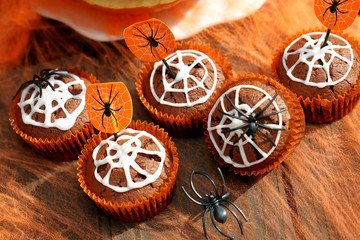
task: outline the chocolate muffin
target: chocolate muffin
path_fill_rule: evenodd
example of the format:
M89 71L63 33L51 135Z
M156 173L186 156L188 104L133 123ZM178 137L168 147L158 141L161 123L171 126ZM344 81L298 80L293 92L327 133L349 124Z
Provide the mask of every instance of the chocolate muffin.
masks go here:
M39 153L53 160L65 161L70 160L77 159L78 155L85 144L87 139L94 133L94 129L90 123L87 114L85 106L85 98L86 88L89 84L99 82L95 77L87 72L70 68L64 68L61 70L54 70L46 69L41 71L40 75L34 75L33 79L23 84L19 89L17 94L12 103L10 110L10 121L14 131Z
M202 134L201 122L205 117L204 112L210 108L209 99L217 88L227 79L233 75L229 64L219 51L203 44L197 43L178 43L175 52L166 57L167 63L175 74L175 78L171 75L162 61L157 62L152 65L146 64L143 66L137 80L137 90L141 100L154 119L167 129L172 135L181 136L192 136Z
M345 38L347 37L334 34L330 34L326 46L323 46L326 34L325 32L309 32L287 41L278 52L273 63L273 71L275 78L279 80L283 85L293 91L299 98L305 110L307 122L329 122L337 119L343 116L351 110L344 106L337 106L335 112L334 106L338 104L336 99L342 98L354 91L358 92L360 73L360 58L357 49L357 42L354 50L352 44ZM350 106L356 103L357 97L352 97Z
M78 175L81 186L87 194L97 205L101 209L106 213L114 218L129 222L144 220L157 214L165 208L170 201L172 195L174 190L178 166L178 161L177 152L174 144L165 132L152 124L138 121L130 124L129 128L120 131L116 140L113 135L108 138L109 134L102 133L93 137L86 146L79 159Z
M300 141L304 132L304 116L300 105L292 93L279 84L276 84L274 80L258 75L245 75L234 80L223 88L213 107L209 113L207 121L208 140L220 162L229 166L242 175L255 175L269 171L284 160L283 156L287 156Z
M41 98L39 88L35 85L30 85L23 90L18 104L19 109L16 114L19 120L18 125L25 133L36 138L49 139L56 139L81 130L85 123L90 121L86 112L85 103L85 98L86 88L91 82L85 78L69 72L58 72L64 75L52 74L48 81L53 86L54 90L47 84L43 86Z

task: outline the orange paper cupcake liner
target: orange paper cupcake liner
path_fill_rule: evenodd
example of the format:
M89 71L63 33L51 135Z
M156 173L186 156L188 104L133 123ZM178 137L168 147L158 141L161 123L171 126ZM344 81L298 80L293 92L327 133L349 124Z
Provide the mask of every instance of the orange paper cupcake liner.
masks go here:
M305 117L302 108L297 99L295 94L276 81L263 75L250 73L250 74L239 75L235 78L230 79L229 81L222 85L221 89L216 92L210 100L213 106L217 100L226 89L226 87L238 82L241 83L242 80L258 80L275 88L278 93L287 105L287 110L290 114L291 117L289 121L289 135L286 142L278 145L268 158L263 161L267 163L264 167L257 167L257 165L244 168L237 168L232 165L225 162L220 156L210 138L208 130L205 131L206 141L209 145L209 147L217 160L221 166L226 166L236 174L239 174L243 176L255 176L266 173L277 167L280 164L289 156L300 142L304 135L305 131ZM205 129L207 129L207 124L209 111L205 120Z
M104 139L108 138L110 134L101 133L93 136L93 138L89 140L79 158L77 170L80 184L84 191L95 203L101 210L111 217L127 222L132 222L144 220L152 217L156 215L166 208L170 201L175 189L175 185L178 168L178 157L177 150L173 142L164 129L160 128L152 123L138 121L136 122L132 121L128 128L145 131L156 137L172 155L173 163L171 171L165 184L161 188L159 192L155 191L153 195L145 196L141 199L134 202L123 202L123 203L107 201L93 193L85 179L86 165L93 161L92 157L92 153L95 147Z
M203 135L203 120L206 116L204 112L195 112L188 115L182 114L174 116L173 114L169 114L165 112L161 112L150 104L144 95L144 88L146 84L148 84L153 67L153 63L145 63L141 68L136 83L136 88L139 98L150 114L153 119L167 131L171 134L169 135L181 137L198 136ZM220 66L226 79L232 77L233 73L230 65L226 57L224 57L220 51L212 48L206 44L195 42L183 42L176 44L175 50L193 49L204 53ZM212 106L208 104L208 108Z
M36 138L31 136L24 132L19 126L16 112L21 110L20 109L17 104L20 101L21 93L20 93L11 104L9 116L10 124L15 132L24 140L38 153L43 156L52 160L59 161L69 161L77 159L86 142L96 131L90 123L86 123L81 130L75 132L61 138L53 139L48 139ZM71 67L64 67L59 69L72 70L78 74L78 76L88 79L92 83L97 83L99 82L96 77L89 73L85 71L81 70L77 70Z
M314 98L310 98L308 97L304 99L303 97L296 94L303 108L307 122L312 123L326 123L334 121L343 117L351 111L355 106L359 99L360 95L360 78L357 83L351 88L343 94L336 97L331 100L326 99L322 99L318 96ZM282 63L282 59L283 53L288 45L296 39L302 35L311 32L324 32L324 29L312 29L305 31L301 31L285 41L278 49L272 61L272 73L275 80L280 82L277 70L277 67ZM352 37L347 34L340 31L331 32L347 40L355 51L360 55L360 49L359 42Z

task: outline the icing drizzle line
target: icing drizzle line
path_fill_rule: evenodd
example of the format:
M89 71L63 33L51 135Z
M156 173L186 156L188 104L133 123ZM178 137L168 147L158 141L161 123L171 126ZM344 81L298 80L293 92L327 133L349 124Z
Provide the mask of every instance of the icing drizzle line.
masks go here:
M238 119L241 118L240 113L233 108L229 111L227 111L224 103L226 94L235 91L235 96L234 105L248 116L249 116L266 101L271 101L272 96L264 90L256 86L250 85L239 85L228 90L220 96L214 105L209 114L207 126L210 138L221 158L226 162L237 168L242 168L251 166L259 163L265 160L275 149L280 139L281 131L278 131L274 142L275 143L269 151L265 152L253 141L252 137L243 132L244 131L240 128L234 131L231 131L227 137L223 131L225 128L234 129L248 122ZM253 89L259 91L265 96L252 107L245 103L239 103L240 93L240 89ZM229 156L225 155L225 151L228 145L237 146L243 162L243 164L235 162ZM261 154L262 158L253 162L249 162L244 147L246 144L250 144ZM277 114L273 114L278 116L278 124L262 124L270 128L275 128L279 129L282 128L282 122L283 122L280 108L274 100L271 105L273 105ZM219 124L215 126L211 126L211 122L214 111L218 108L219 104L220 104L222 112L224 112L223 116ZM224 143L221 149L216 143L213 133L215 130ZM233 142L231 140L236 134L238 141ZM237 118L226 116L228 115L236 116ZM229 124L224 123L230 121ZM243 137L239 139L240 135Z
M84 109L85 103L85 97L86 87L84 81L82 80L76 75L66 71L58 71L58 73L67 75L75 79L74 81L67 83L54 78L61 76L57 74L52 74L48 80L51 85L55 87L54 92L49 85L42 89L42 97L40 97L39 88L34 85L30 85L22 91L21 98L18 104L22 113L23 123L45 128L55 127L63 131L69 130L75 123L76 119ZM81 101L77 108L73 112L69 113L65 107L66 102L70 99L80 99ZM52 123L51 119L52 113L57 111L60 109L65 113L66 117L55 119ZM81 92L76 95L70 94L69 87L79 84L81 85ZM45 118L43 123L31 118L36 113L43 114ZM31 111L27 114L24 107L30 106ZM31 90L33 90L29 99L25 99Z
M350 71L353 64L353 51L350 44L343 38L332 33L331 36L340 40L347 44L344 46L333 44L329 39L326 46L322 48L321 47L325 39L326 33L322 32L315 32L313 33L308 33L301 36L295 40L285 49L282 60L283 65L287 73L287 75L291 80L302 83L305 85L321 88L334 85L342 81L346 78ZM340 59L345 62L348 66L347 70L343 77L335 81L331 78L330 71L330 67L335 57ZM312 71L317 68L321 68L325 70L327 77L327 82L311 82L310 79ZM293 71L298 64L303 63L308 66L308 72L305 79L301 79L294 76ZM295 64L289 68L286 63L289 55L294 55L299 53L299 58ZM306 43L300 48L292 52L289 52L289 49L301 39L305 39ZM337 49L349 49L351 57L350 59L342 56L334 50ZM331 56L328 62L326 62L325 57L326 53ZM313 39L313 35L321 35L320 39ZM315 64L316 60L320 60L323 64Z
M151 183L155 182L160 175L164 164L166 154L165 149L159 141L152 135L144 131L138 131L133 129L127 128L118 133L119 136L115 142L113 134L107 139L102 141L94 150L92 156L96 167L94 173L96 180L105 186L117 192L126 192L130 190L143 187ZM150 174L140 167L135 161L139 153L149 155L155 155L159 156L161 160L158 168L154 174ZM112 170L122 168L124 171L127 183L125 187L111 185L109 181ZM151 138L158 148L159 151L148 150L141 148L142 142L140 138L144 136ZM134 182L131 177L130 170L130 166L138 173L145 177L144 181ZM96 156L101 148L104 144L108 144L106 151L107 155L104 159L96 160ZM110 164L110 168L104 178L99 175L97 170L100 166ZM127 140L121 146L116 142L120 140ZM110 151L116 151L116 153L111 156ZM135 136L128 134L136 134ZM118 162L113 160L118 159Z
M166 66L161 61L154 63L154 68L151 75L150 80L150 86L151 92L155 99L161 104L167 105L175 107L189 107L206 102L211 95L214 91L217 83L217 70L215 65L211 58L210 58L205 54L201 52L194 50L178 50L166 57L166 62L167 60L169 66L179 70L174 81L168 83L168 79L166 77ZM160 67L162 67L162 80L164 91L160 98L159 98L154 89L154 78L156 71ZM171 93L174 92L179 92L184 93L186 98L186 102L182 103L176 103L170 102L165 100L166 93ZM204 82L209 75L209 71L203 62L205 60L209 61L214 73L214 80L212 85L210 89L205 86ZM189 92L198 88L205 90L206 95L192 102L189 97ZM195 76L190 74L191 69L195 67L198 63L204 70L204 74L203 78L199 81ZM194 62L188 67L183 61L183 57L190 57L194 58ZM173 87L173 85L183 80L184 89L178 89ZM194 87L188 87L188 78L196 83Z

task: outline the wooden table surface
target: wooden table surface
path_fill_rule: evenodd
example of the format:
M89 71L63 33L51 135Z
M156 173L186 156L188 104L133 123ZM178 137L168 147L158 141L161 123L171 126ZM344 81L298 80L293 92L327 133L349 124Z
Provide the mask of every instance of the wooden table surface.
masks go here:
M74 66L85 69L94 74L103 82L122 81L129 87L134 105L134 119L152 121L146 110L142 105L136 93L134 80L142 63L131 54L123 41L108 43L96 42L83 37L61 23L42 19L32 33L24 57L19 64L0 67L0 78L2 89L0 104L0 134L0 239L200 239L204 239L202 224L203 209L186 198L181 189L182 184L189 188L189 175L193 169L206 172L220 183L216 169L218 165L208 149L203 137L183 139L173 138L179 153L180 163L175 194L170 204L161 214L147 221L129 224L113 220L102 213L80 187L76 175L76 161L60 163L45 159L35 153L20 137L15 134L9 124L8 110L11 103L11 98L20 84L44 68L60 66ZM227 189L231 193L228 198L236 203L250 219L244 225L244 233L242 237L236 222L231 220L222 226L225 231L241 239L360 239L360 125L360 103L352 112L342 119L330 124L306 124L306 136L289 158L281 165L266 175L257 177L239 177L224 170ZM188 39L192 41L201 41L221 50L227 57L236 73L250 72L271 75L271 59L277 48L285 39L298 31L321 26L314 13L313 1L269 0L259 10L247 18L211 27ZM360 40L360 16L346 32ZM222 237L207 219L207 227L210 238L217 239ZM207 188L207 184L200 184L198 188Z

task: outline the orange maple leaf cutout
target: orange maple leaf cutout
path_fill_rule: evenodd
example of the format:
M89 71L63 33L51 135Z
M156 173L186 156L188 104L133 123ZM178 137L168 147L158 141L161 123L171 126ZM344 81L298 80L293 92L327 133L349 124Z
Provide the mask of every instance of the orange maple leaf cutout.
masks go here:
M323 24L326 27L333 30L343 30L347 28L352 24L356 17L359 11L360 5L360 0L315 0L314 7L315 13L317 17Z
M131 96L126 86L121 82L113 82L115 83L110 83L92 84L87 87L86 94L86 107L87 111L90 121L96 129L102 132L109 133L116 133L125 128L130 124L132 117L133 112Z
M175 45L175 38L173 34L167 25L158 19L153 18L148 20L136 23L124 29L124 34L125 41L128 47L134 55L143 61L150 62L160 61L161 60L174 51Z

